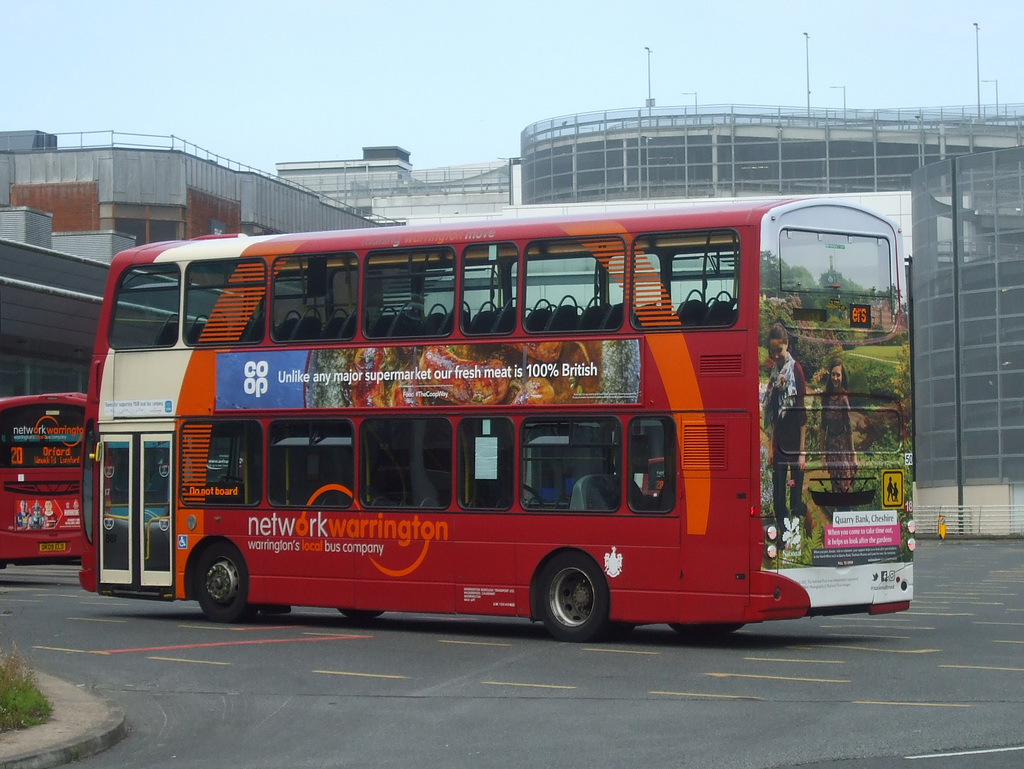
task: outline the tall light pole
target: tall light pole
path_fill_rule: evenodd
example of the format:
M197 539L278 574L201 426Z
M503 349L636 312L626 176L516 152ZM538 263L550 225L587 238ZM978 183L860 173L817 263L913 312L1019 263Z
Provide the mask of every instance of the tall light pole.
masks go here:
M809 34L805 31L803 34L805 38L805 66L806 76L807 98L807 114L809 118L811 113L810 100L811 92L809 74Z
M980 59L979 24L975 22L973 25L976 33L976 66L977 88L977 100L978 118L981 119L981 90L980 86L981 82L980 75Z
M984 80L981 82L989 83L993 83L995 87L995 110L996 116L998 119L999 113L998 83L998 79L991 80Z
M830 86L831 89L842 89L843 95L843 111L844 123L846 119L846 85L840 85L838 86Z
M651 85L651 58L652 50L648 47L644 46L647 53L648 98L646 104L649 110L654 106L654 100L652 96Z

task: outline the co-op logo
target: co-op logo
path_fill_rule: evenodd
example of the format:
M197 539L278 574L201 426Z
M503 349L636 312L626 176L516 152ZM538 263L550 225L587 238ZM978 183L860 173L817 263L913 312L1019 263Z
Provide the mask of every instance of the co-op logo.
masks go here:
M253 395L257 398L266 393L268 389L268 378L269 366L267 361L255 361L249 360L244 365L243 372L244 376L243 385L244 392L249 395Z

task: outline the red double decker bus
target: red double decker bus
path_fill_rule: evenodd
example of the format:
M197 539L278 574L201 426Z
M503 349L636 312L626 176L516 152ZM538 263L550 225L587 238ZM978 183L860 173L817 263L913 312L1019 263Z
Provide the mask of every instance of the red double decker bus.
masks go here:
M64 393L0 398L0 565L76 561L81 557L83 540L80 501L81 458L85 395L80 393Z
M751 622L839 612L891 612L907 608L913 592L909 356L901 283L902 238L891 221L840 201L775 203L738 203L695 209L160 243L125 251L113 260L88 397L84 498L89 546L80 577L85 589L111 595L197 600L208 618L225 622L291 606L332 607L355 619L396 611L515 616L542 621L555 638L580 641L646 622L726 631Z

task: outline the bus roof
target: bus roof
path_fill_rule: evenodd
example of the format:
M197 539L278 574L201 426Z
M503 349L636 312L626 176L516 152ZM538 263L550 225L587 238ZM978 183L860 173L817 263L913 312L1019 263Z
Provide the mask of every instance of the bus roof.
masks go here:
M886 221L895 233L897 226L884 217L856 203L829 198L804 198L779 200L735 199L651 209L584 213L569 215L471 220L387 227L250 236L241 235L203 236L185 241L170 241L147 244L118 253L111 264L114 275L126 264L143 264L155 261L274 256L286 254L310 254L334 251L400 248L419 248L469 242L485 243L531 238L606 236L618 232L664 231L679 228L721 228L757 225L768 215L789 220L802 211L825 208L855 210L879 222ZM686 217L685 225L678 222L679 217Z

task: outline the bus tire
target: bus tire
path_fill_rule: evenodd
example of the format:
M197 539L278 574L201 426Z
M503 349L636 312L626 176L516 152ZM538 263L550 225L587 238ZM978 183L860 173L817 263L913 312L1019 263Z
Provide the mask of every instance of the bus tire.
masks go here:
M250 618L258 607L250 607L248 603L249 574L244 560L237 548L226 542L216 542L201 554L197 565L194 592L205 616L213 622L230 623Z
M542 569L538 582L539 596L539 612L545 628L557 640L569 642L589 642L603 636L609 626L610 593L603 574L595 562L587 555L578 551L568 551L555 555Z

